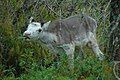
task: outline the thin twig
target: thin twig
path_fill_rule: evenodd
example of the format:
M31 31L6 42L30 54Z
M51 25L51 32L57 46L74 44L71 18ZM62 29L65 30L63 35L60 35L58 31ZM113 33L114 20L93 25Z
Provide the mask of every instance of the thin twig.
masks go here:
M39 1L40 0L37 0L32 13L32 17L35 13L35 11L37 4L38 6Z
M108 2L108 4L105 9L104 11L106 12L106 11L110 5L111 1L111 0Z
M61 18L65 18L61 15L58 15L60 14L56 12L51 8L53 7L50 7L47 3L46 1L45 4L47 7L48 8L55 14Z

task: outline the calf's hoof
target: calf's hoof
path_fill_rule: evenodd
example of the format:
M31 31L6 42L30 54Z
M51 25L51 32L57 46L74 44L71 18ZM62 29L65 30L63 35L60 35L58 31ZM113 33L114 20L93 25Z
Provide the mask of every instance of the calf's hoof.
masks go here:
M100 54L102 55L98 56L98 59L101 61L103 61L105 58L104 54Z

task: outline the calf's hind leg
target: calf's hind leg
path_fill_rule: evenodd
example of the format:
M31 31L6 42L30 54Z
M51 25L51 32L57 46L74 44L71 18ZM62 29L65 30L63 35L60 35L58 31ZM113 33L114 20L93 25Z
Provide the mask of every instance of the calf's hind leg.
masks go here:
M89 38L90 42L88 44L89 48L90 46L94 52L95 54L96 52L96 56L100 59L98 60L103 60L104 59L104 55L99 48L98 43L97 45L97 41L94 35L94 34L91 33L91 36Z

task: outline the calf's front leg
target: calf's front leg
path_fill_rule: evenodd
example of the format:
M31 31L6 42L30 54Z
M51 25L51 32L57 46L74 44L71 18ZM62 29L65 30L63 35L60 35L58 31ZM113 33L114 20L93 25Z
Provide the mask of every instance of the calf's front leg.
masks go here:
M63 47L63 48L67 55L68 59L69 70L70 69L74 69L74 55L75 45L73 44L65 44Z

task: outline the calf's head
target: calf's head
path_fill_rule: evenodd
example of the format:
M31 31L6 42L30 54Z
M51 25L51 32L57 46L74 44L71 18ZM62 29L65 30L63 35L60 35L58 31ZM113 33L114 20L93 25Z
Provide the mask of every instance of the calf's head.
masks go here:
M40 35L40 33L42 33L45 27L46 29L50 23L50 21L46 23L42 24L44 23L35 22L33 21L33 17L31 17L28 25L27 29L23 34L24 37L27 38L32 39L30 38L34 39L38 38Z

